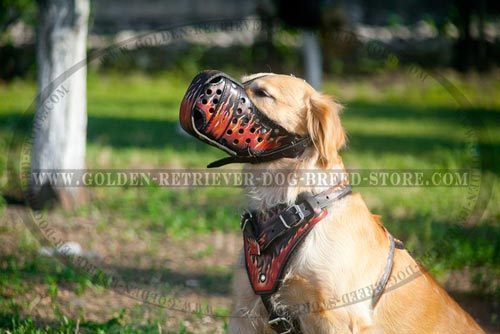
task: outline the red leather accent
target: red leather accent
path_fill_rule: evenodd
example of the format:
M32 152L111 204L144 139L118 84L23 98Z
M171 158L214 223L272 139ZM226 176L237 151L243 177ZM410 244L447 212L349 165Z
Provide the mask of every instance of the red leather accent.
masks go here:
M249 251L251 255L259 256L260 254L260 247L258 242L254 239L249 239L248 242Z
M223 81L221 83L202 92L194 102L194 106L203 112L206 120L207 126L204 130L205 135L215 139L220 142L225 139L225 145L234 150L249 150L257 152L276 148L281 146L281 139L287 136L276 137L272 137L273 131L263 128L261 124L257 124L255 114L253 113L251 104L244 98L237 101L222 96L223 89L231 89L235 91L229 97L237 95L237 90L231 86L225 87Z

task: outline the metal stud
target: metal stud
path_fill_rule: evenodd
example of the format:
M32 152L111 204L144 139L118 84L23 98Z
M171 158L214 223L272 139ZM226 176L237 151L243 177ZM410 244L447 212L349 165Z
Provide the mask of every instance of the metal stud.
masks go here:
M262 273L259 275L259 280L260 282L264 282L266 279L266 275Z

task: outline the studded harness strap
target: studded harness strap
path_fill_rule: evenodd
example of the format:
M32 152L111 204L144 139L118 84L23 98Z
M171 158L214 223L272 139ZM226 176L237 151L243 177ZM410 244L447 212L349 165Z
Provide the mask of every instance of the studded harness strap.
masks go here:
M280 204L266 211L252 212L248 211L242 215L241 226L243 232L245 260L248 277L255 293L261 296L264 305L269 315L268 325L277 333L282 334L301 334L298 319L284 316L277 313L272 306L271 297L279 288L289 261L293 253L316 224L327 215L327 207L336 201L346 196L352 192L352 186L344 184L340 184L316 195L306 192L299 195L297 201L291 206ZM391 273L395 248L405 248L400 241L394 239L387 231L390 241L390 247L387 262L383 272L377 283L372 296L372 306L375 307L384 290Z

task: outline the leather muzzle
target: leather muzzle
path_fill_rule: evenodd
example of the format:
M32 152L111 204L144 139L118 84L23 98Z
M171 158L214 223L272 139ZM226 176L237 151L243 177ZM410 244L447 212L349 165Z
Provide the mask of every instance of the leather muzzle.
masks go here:
M256 107L247 95L243 86L232 78L220 71L210 70L199 73L192 81L183 99L180 109L180 124L187 132L195 137L228 153L231 156L214 162L207 167L218 167L230 163L246 162L253 163L265 162L287 157L292 158L298 157L311 143L309 137L304 137L291 133L268 117Z

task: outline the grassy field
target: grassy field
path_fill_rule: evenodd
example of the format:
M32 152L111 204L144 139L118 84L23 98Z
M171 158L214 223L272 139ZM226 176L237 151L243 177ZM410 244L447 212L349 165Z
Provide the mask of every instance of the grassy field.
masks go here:
M231 268L241 243L239 236L239 211L245 207L245 201L240 188L91 187L92 200L76 212L68 213L56 209L43 214L59 239L79 243L92 257L93 268L67 264L68 259L50 257L40 253L40 246L50 246L30 222L30 211L17 201L20 195L5 173L7 164L17 165L22 158L20 151L22 135L29 135L33 113L27 110L35 95L34 82L18 81L0 85L0 165L4 198L0 197L0 333L221 333L225 331L230 300ZM481 190L473 185L462 187L357 187L374 213L382 214L384 223L393 234L404 241L414 256L420 259L452 294L491 331L500 331L500 207L500 187L496 181L500 172L498 157L500 145L500 81L497 73L486 76L460 76L451 72L444 75L468 100L468 104L450 95L450 88L428 76L424 81L401 72L375 76L331 79L324 84L324 91L335 96L346 106L342 119L349 137L349 146L342 154L346 167L356 169L475 169L483 182ZM90 72L88 80L88 134L87 163L89 168L129 169L202 167L224 154L179 133L177 123L179 103L191 78L164 73L151 76L135 73L125 75ZM134 287L133 291L152 291L170 302L161 307L113 286L113 276ZM477 219L464 224L462 212L474 207L480 193L489 204ZM9 147L17 149L7 160Z

